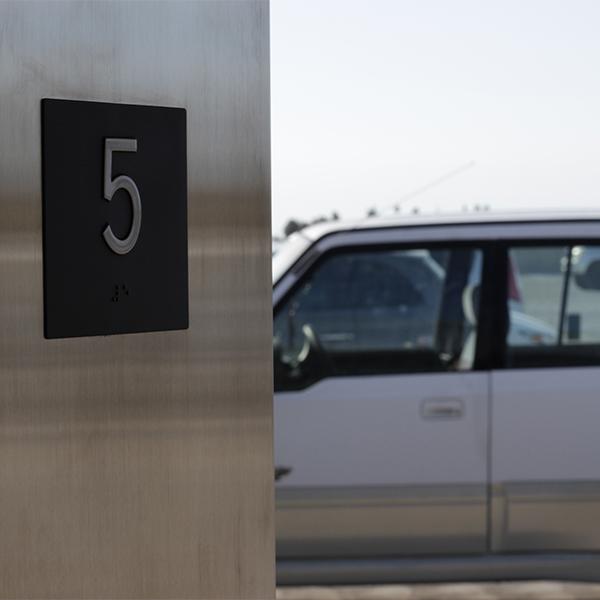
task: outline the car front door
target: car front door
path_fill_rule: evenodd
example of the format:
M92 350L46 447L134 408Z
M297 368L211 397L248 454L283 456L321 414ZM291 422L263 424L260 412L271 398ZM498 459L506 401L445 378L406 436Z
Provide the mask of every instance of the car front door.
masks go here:
M581 551L600 550L600 437L597 430L600 418L600 240L574 238L577 231L571 225L569 237L549 239L523 239L505 243L505 264L509 273L508 288L501 292L507 299L504 312L508 319L504 358L492 374L493 421L492 446L492 548L498 552Z
M276 512L278 558L298 557L402 555L481 552L487 548L487 471L488 373L473 370L482 252L476 245L423 245L337 248L323 254L280 301L274 315Z

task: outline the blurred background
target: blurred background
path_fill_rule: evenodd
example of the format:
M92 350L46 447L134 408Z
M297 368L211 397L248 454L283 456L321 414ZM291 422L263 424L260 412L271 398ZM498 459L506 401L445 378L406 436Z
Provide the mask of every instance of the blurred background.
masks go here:
M274 342L278 558L341 559L360 555L356 539L377 555L376 535L383 536L392 521L383 513L392 501L374 492L362 501L358 526L345 512L353 489L341 486L344 472L361 479L349 448L361 444L376 454L378 431L353 421L350 408L340 420L329 413L336 397L321 364L313 379L302 379L302 362L315 372L315 356L330 354L328 361L353 347L390 344L390 333L423 319L431 321L431 330L393 341L404 351L427 346L439 331L434 312L443 305L456 260L466 262L460 289L465 313L478 311L481 278L491 277L485 248L457 259L448 248L422 245L407 251L342 257L350 274L368 264L363 306L353 307L353 325L326 303L336 294L345 304L354 275L343 280L337 267L287 281L283 274L297 261L308 260L309 248L326 235L348 229L347 219L366 227L419 219L431 225L451 214L485 222L509 211L513 219L543 220L551 213L556 224L600 211L600 3L590 0L271 0L272 221L274 261ZM559 485L541 467L517 484L522 520L511 522L515 533L500 532L492 530L498 513L492 497L506 493L492 488L491 440L480 461L487 479L474 494L487 494L480 517L481 546L493 551L494 539L508 540L505 550L572 552L565 572L571 580L589 579L600 559L600 530L595 524L600 510L600 448L592 440L599 424L600 352L600 234L590 229L532 245L531 240L505 248L507 332L495 342L528 354L528 372L539 381L550 371L531 368L570 365L574 383L560 392L582 410L569 425L559 423L557 403L544 404L543 393L525 378L508 382L506 395L536 400L544 430L516 415L504 443L519 449L535 464L533 442L569 426L576 449L554 446L537 463L571 464ZM280 586L277 597L288 600L438 598L600 598L600 585L580 582L460 583L385 585L375 579L370 586ZM390 312L395 290L386 283L409 265L417 291L442 298L426 318L405 308L404 322ZM311 469L319 462L322 488L309 488L288 459L290 428L306 427L294 449ZM363 394L365 401L382 395L366 375L371 372L356 358L343 394ZM334 432L348 439L334 444L347 463L340 469L321 440ZM352 523L335 543L324 532L331 523ZM442 553L430 528L425 552L414 556ZM421 488L418 502L434 504L431 488ZM440 375L433 370L418 380L426 385ZM441 511L438 530L455 517ZM545 517L538 511L539 494L544 495ZM283 582L295 581L294 563ZM462 414L462 402L444 409ZM385 453L379 457L385 465L396 460ZM379 481L367 468L362 479ZM491 414L479 416L493 430ZM412 521L401 508L397 519ZM460 547L448 548L449 555L461 554ZM550 381L561 381L560 367ZM390 274L377 281L376 270ZM315 521L316 509L328 509ZM285 546L288 534L297 546ZM464 347L468 335L461 323ZM299 494L312 489L312 499ZM477 329L477 316L468 325Z
M274 0L271 4L272 167L273 233L280 237L290 219L306 222L336 214L343 218L362 218L370 211L435 211L483 208L585 207L600 206L600 37L600 3L593 0L448 0Z

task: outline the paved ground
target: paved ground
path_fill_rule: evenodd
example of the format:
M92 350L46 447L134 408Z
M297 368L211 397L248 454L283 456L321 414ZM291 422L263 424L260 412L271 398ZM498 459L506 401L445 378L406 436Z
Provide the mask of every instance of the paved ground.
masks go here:
M277 593L277 600L464 600L600 600L600 584L585 584L542 582L523 582L519 583L485 583L435 584L363 586L317 587L294 587L278 588Z

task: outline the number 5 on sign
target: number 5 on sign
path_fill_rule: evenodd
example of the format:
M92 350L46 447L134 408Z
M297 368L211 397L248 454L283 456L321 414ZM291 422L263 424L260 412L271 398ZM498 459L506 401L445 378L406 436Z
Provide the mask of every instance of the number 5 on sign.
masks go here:
M112 180L112 158L113 152L137 152L137 139L107 138L105 142L104 163L104 197L109 203L117 190L122 189L127 191L130 197L133 211L133 216L130 231L124 239L116 237L109 224L104 230L103 235L104 239L111 250L116 253L122 255L126 254L134 248L140 232L142 211L140 194L136 184L129 176L121 175Z

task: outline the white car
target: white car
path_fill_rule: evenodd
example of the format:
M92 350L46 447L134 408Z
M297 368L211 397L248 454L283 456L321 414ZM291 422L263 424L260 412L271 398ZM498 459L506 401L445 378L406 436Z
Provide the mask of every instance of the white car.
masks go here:
M600 251L600 215L500 215L486 214L322 224L293 235L281 246L273 261L277 568L279 583L304 583L507 578L598 578L600 571L600 288L592 280L586 289L571 283L577 269L564 269L564 261L577 247L590 254Z

